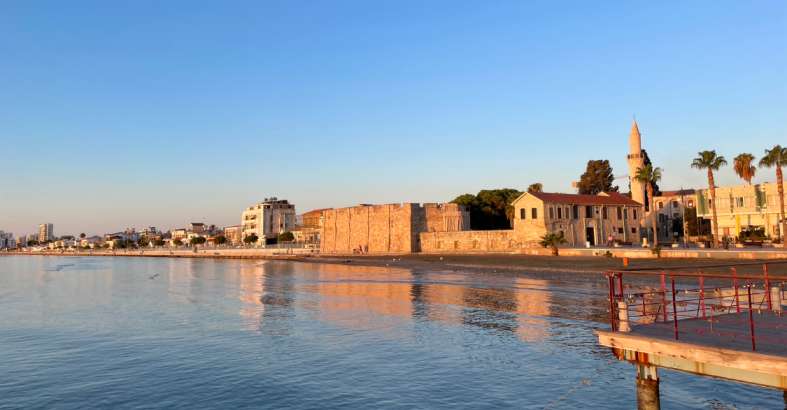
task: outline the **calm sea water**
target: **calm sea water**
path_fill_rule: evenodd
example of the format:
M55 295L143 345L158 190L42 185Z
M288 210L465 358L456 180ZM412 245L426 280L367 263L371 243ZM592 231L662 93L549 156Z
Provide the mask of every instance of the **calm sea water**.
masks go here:
M0 257L0 408L290 408L294 409L419 408L599 408L628 409L636 407L633 366L616 361L608 350L597 346L592 330L603 327L606 285L590 275L477 275L454 272L414 272L402 269L255 261L137 258L11 257ZM783 408L780 392L662 370L662 408Z

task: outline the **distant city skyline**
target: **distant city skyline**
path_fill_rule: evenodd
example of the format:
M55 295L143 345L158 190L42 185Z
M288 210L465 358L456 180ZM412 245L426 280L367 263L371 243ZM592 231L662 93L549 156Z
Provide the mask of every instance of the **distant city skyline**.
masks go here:
M53 223L55 235L114 232L129 227L155 226L164 230L197 222L238 226L242 209L272 196L291 201L299 214L314 209L368 203L448 201L461 194L502 187L521 189L540 181L548 192L569 192L590 159L609 159L617 177L628 175L626 160L631 119L636 114L644 146L655 165L664 169L661 189L705 188L706 174L689 167L698 150L714 149L731 163L717 174L718 185L741 184L731 167L733 156L745 151L758 157L775 144L787 145L787 4L777 1L743 2L640 3L402 2L387 4L350 1L324 2L302 7L286 2L233 2L231 6L174 1L155 5L84 2L33 4L19 1L0 5L0 42L4 61L0 68L0 139L4 172L0 182L0 230L18 235L36 234L41 223ZM759 169L753 182L774 181L774 170ZM626 179L619 179L621 191L628 190Z

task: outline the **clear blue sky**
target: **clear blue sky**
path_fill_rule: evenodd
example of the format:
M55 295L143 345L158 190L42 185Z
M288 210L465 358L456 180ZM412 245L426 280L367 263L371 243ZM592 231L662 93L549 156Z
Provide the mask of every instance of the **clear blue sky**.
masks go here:
M33 232L39 222L54 222L56 234L93 233L150 225L167 229L198 220L223 225L239 223L241 208L270 195L293 200L299 212L318 207L346 206L361 202L444 202L462 193L497 187L523 188L539 180L547 190L568 192L589 159L609 158L617 174L624 175L630 118L636 114L650 158L664 169L663 188L702 186L705 175L688 167L697 150L714 148L730 159L744 150L759 155L764 148L787 140L787 1L600 2L512 1L234 1L36 2L7 0L0 4L0 229L20 234ZM720 184L737 182L730 168L721 172ZM774 179L766 170L758 180Z

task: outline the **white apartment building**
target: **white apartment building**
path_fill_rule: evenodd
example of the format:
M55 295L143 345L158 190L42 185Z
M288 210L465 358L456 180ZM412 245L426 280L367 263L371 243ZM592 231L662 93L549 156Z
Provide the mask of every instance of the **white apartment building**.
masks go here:
M45 223L39 225L38 236L38 243L48 242L54 240L53 223Z
M272 239L277 237L281 233L292 230L296 225L296 217L295 206L286 200L280 200L275 197L271 198L267 198L262 202L249 207L244 210L242 214L241 224L242 230L242 238L246 238L252 234L254 234L259 238L260 242L264 239Z

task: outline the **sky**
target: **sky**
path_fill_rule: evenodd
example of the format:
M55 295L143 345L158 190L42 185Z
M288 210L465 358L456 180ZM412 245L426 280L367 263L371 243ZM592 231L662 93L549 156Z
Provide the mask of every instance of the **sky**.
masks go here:
M635 115L649 156L663 171L662 189L705 186L705 174L688 166L699 150L714 149L730 160L741 151L761 155L765 148L787 143L787 1L600 2L574 1L234 1L230 2L170 1L4 1L0 5L0 229L19 235L35 232L39 223L53 222L56 235L118 231L128 227L154 226L166 230L198 221L225 226L239 223L242 209L267 197L287 198L299 211L367 203L450 201L459 194L501 187L524 189L533 182L542 182L546 191L569 192L590 159L609 159L617 177L626 175L627 138ZM719 172L718 184L739 183L730 166ZM773 181L773 170L760 170L755 181Z

